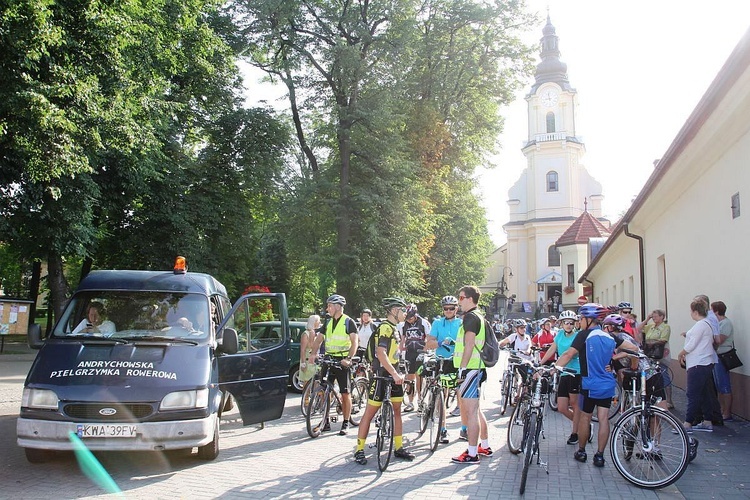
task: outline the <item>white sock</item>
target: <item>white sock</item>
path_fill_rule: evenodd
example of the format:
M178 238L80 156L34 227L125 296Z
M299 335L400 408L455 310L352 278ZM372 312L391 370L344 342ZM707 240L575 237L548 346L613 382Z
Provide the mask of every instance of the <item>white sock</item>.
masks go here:
M478 450L476 449L479 447L469 445L468 447L468 451L469 455L473 457L478 455L477 454Z
M488 439L482 439L481 442L481 447L485 449L489 448L489 443Z

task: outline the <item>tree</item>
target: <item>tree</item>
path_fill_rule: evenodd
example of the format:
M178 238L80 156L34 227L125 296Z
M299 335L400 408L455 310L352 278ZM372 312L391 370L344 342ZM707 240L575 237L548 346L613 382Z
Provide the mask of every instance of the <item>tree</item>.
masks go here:
M253 0L235 3L252 62L288 87L291 112L301 153L298 182L289 181L291 201L283 205L298 213L309 213L304 222L318 240L291 244L314 252L304 268L317 267L335 276L335 288L357 306L394 291L425 299L437 292L428 288L427 264L436 239L434 226L456 208L434 198L441 195L441 185L458 177L467 179L493 146L501 125L498 106L509 102L521 76L530 70L530 49L518 41L518 34L531 23L518 2L477 3L452 0L378 2L366 0L338 2ZM460 247L479 253L489 241L485 228L470 224L471 232ZM478 208L469 188L460 202ZM442 174L447 167L452 176ZM330 290L319 290L320 297Z

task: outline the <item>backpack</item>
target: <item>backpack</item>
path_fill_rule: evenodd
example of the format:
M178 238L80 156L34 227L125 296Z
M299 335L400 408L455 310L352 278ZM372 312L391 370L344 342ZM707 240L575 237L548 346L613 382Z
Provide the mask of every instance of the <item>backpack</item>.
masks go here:
M486 367L492 367L498 362L500 348L495 333L487 319L479 315L483 322L485 330L485 340L484 345L481 351L475 347L480 353L480 358Z

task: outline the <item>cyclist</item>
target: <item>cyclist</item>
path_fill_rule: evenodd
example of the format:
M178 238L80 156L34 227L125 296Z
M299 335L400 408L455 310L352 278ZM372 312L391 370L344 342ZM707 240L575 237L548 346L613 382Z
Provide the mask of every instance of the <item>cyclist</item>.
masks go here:
M480 351L484 344L486 335L494 335L493 331L486 331L484 318L476 312L481 293L476 286L464 286L459 291L458 295L459 307L465 311L462 324L459 329L453 360L455 365L458 369L458 375L461 415L466 423L469 445L467 450L457 457L452 458L453 463L468 464L479 464L479 455L490 456L494 453L488 443L488 428L486 419L480 409L479 398L481 384L487 379L486 369L481 360Z
M531 344L536 347L540 348L540 358L544 358L553 342L555 337L551 329L553 320L552 317L543 320L542 327L531 340ZM555 354L553 350L553 356ZM550 360L554 362L554 359Z
M395 457L411 461L415 456L403 447L403 429L401 413L401 404L403 400L403 388L404 376L397 371L400 335L396 327L398 323L404 320L407 308L405 301L398 297L389 297L382 300L387 317L378 327L374 333L376 341L375 357L373 361L373 372L379 376L390 375L393 379L391 394L394 412L394 437ZM385 392L385 382L374 378L369 386L368 402L365 412L359 424L357 444L354 456L355 461L359 464L363 465L367 463L364 449L371 421L381 405Z
M376 325L372 320L372 312L370 309L366 308L361 311L360 324L358 328L358 338L359 346L357 350L357 356L364 360L365 351L370 337L376 329Z
M515 332L499 342L499 346L503 347L513 342L513 349L518 352L520 358L531 361L533 359L531 353L531 338L527 331L527 322L522 319L517 319L513 321ZM526 382L527 372L521 365L517 365L515 369L520 377L522 382ZM516 399L520 398L522 383L517 388L517 392Z
M417 359L419 355L419 351L425 349L426 336L430 334L431 324L419 315L416 304L410 304L407 308L406 319L401 325L401 347L405 352L405 357L408 363L407 369L408 371L407 380L416 383L416 389L412 398L414 400L421 391L421 378L416 375L420 364ZM407 412L413 411L414 407L412 403L407 401L402 411Z
M633 310L631 302L623 301L616 306L619 313L625 320L625 323L622 330L623 331L635 339L639 345L641 342L641 335L637 328L636 321L632 317Z
M435 320L432 325L431 330L427 337L425 344L425 349L435 349L437 357L448 358L452 358L459 328L462 321L455 316L458 308L458 299L454 296L449 295L441 298L441 304L443 311L443 317ZM458 372L451 361L443 364L443 373L446 374ZM443 421L442 425L440 443L449 443L447 430ZM460 406L457 400L456 409L450 414L456 416L460 414Z
M565 366L577 353L580 357L580 364L582 379L582 399L580 420L578 426L578 449L574 455L574 459L584 463L587 459L585 448L590 432L590 425L593 412L596 407L599 423L597 450L592 463L598 467L603 467L605 463L603 455L609 436L609 427L608 412L615 389L616 380L608 369L614 351L621 348L638 349L632 344L613 337L601 330L600 324L608 311L601 305L596 303L587 303L579 308L582 331L578 333L571 346L556 362L556 366Z
M637 345L635 339L624 331L626 319L618 314L609 314L604 319L602 323L602 329L614 337L632 344ZM623 379L623 370L629 369L634 370L638 368L638 362L637 358L632 358L628 357L627 353L619 353L612 356L612 365L617 374L617 381L622 387Z
M572 432L566 443L570 445L578 444L577 428L580 418L580 407L578 403L581 381L579 355L574 355L566 366L576 371L575 375L562 373L558 383L557 399L558 411L568 419L572 421ZM560 320L561 326L556 335L552 344L549 349L541 360L542 364L552 361L555 355L562 356L571 346L577 334L574 325L576 321L576 313L566 310L561 313Z
M325 340L325 354L340 361L340 367L330 367L330 373L321 373L322 378L328 376L337 380L342 399L343 422L340 430L339 435L347 435L352 407L350 391L350 373L351 359L357 351L358 343L357 327L355 321L343 312L346 300L342 295L334 294L327 298L326 310L330 317L322 330L322 334L316 337L312 352L316 353L321 343ZM322 431L330 431L330 425L327 421ZM314 354L310 355L309 363L314 363Z

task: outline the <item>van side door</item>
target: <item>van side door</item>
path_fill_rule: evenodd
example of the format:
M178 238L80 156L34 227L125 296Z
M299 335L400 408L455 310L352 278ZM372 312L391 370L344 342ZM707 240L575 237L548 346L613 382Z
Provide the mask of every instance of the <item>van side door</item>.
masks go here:
M224 334L230 335L235 331L238 338L238 352L218 355L219 381L221 389L233 395L245 425L278 419L282 414L286 397L289 367L288 351L289 347L289 322L285 295L281 293L257 293L244 295L234 305L217 329L217 340L221 342Z

